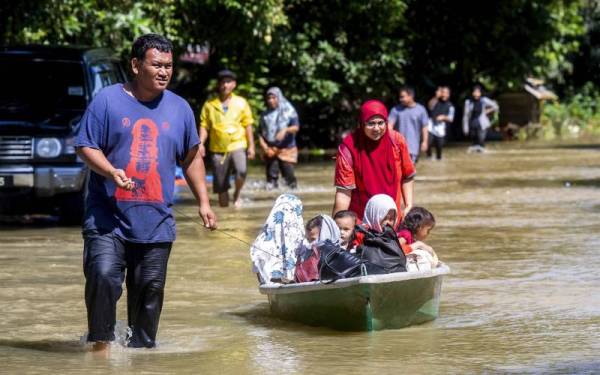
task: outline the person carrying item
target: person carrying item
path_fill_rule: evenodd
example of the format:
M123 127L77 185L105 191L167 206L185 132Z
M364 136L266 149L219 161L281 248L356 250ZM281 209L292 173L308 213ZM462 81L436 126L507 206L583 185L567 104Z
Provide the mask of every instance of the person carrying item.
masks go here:
M395 130L405 137L412 162L416 163L419 157L421 151L425 152L428 147L428 129L429 119L426 108L415 101L415 92L413 88L405 86L399 89L399 96L400 104L393 107L389 114L388 125L390 130Z
M485 152L485 140L487 132L491 125L489 115L498 111L499 108L496 102L483 95L483 89L481 85L475 85L472 91L471 97L465 100L463 116L463 131L465 135L470 137L472 141L472 145L468 151L471 152Z
M411 209L413 202L413 179L415 175L415 169L410 157L407 145L403 136L396 132L388 129L387 120L388 114L385 105L377 100L368 100L361 106L360 115L360 125L352 133L345 137L338 149L336 160L335 181L336 190L333 211L333 215L342 210L350 210L356 213L358 217L362 217L368 200L376 194L386 194L392 197L399 213Z
M253 119L250 107L245 99L233 92L236 87L236 76L232 71L225 69L218 72L218 95L205 103L202 108L200 116L200 127L199 131L201 143L200 148L201 155L205 156L205 144L207 140L213 166L213 189L219 198L219 205L226 208L229 204L229 179L231 172L235 171L235 188L233 196L234 206L238 208L242 206L241 193L247 174L247 159L254 160L255 154L253 131Z
M357 253L360 257L368 262L384 269L386 273L406 271L406 257L401 247L395 230L397 225L398 217L396 204L392 198L385 194L377 194L368 201L366 206L362 224L356 227L364 236L362 244L358 248Z
M433 105L430 111L429 136L429 142L427 152L427 156L430 157L433 155L433 147L435 147L437 160L441 160L442 156L442 150L444 145L448 127L451 125L454 120L455 108L449 100L450 96L450 88L447 86L440 86L435 94L440 96L434 101L430 101Z
M187 102L167 89L173 70L172 43L164 37L156 34L146 34L136 39L132 45L130 62L134 80L123 84L116 84L103 89L95 96L81 119L75 145L78 155L91 169L88 183L83 226L84 252L85 297L89 331L86 341L94 343L93 350L106 352L114 338L117 302L122 294L122 283L126 279L128 323L132 334L128 346L154 348L163 303L168 259L175 236L175 220L172 211L176 164L180 164L197 202L199 215L207 228L216 229L216 218L210 206L206 188L204 164L199 152L199 142L193 112Z
M278 179L280 170L287 185L291 190L297 188L297 181L294 172L294 164L296 164L298 159L298 149L296 145L296 134L299 130L299 121L297 112L290 102L284 97L281 91L278 87L270 87L266 93L266 98L267 110L261 114L259 124L259 143L261 147L264 160L266 164L266 178L268 190L278 187Z

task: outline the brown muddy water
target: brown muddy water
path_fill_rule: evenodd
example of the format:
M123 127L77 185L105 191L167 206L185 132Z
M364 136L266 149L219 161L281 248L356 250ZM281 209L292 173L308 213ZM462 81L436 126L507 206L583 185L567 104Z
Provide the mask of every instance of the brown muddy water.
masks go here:
M79 339L86 331L82 261L82 241L78 227L59 227L45 219L24 225L17 223L0 225L0 373L91 374L99 373L264 374L408 373L412 374L513 373L600 373L600 146L504 145L491 145L489 154L467 155L464 148L449 149L443 162L424 160L419 163L415 203L429 208L439 221L428 241L453 271L444 281L439 319L419 326L371 333L347 333L280 321L270 316L266 297L258 293L256 279L250 270L248 246L219 232L209 233L188 217L196 212L189 194L182 191L177 206L178 237L171 256L158 348L150 350L134 350L115 345L108 359L87 354ZM245 207L239 211L217 209L221 229L250 242L255 237L278 193L261 190L262 170L256 168L251 173L249 186L244 193ZM331 210L333 162L303 164L297 169L301 187L298 193L305 205L305 218ZM118 320L126 320L124 296L119 305Z

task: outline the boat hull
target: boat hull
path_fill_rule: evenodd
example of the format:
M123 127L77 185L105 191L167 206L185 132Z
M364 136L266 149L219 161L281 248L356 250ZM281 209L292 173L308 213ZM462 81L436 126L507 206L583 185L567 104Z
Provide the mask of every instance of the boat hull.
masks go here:
M449 273L449 268L444 264L434 270L417 273L401 273L366 276L341 280L328 284L317 282L285 285L267 284L260 287L260 291L268 296L272 313L282 319L296 321L315 326L325 326L341 330L365 331L400 328L433 320L438 316L443 275Z

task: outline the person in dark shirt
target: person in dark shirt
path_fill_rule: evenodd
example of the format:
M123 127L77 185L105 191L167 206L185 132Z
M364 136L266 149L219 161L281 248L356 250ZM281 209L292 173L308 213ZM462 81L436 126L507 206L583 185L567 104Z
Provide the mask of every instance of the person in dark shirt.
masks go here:
M454 119L455 110L454 107L450 101L450 88L447 86L440 86L435 94L439 94L435 101L431 100L429 131L429 143L426 156L431 157L433 153L433 147L435 147L436 153L436 157L439 161L442 157L442 150L447 132L447 128L451 125Z
M216 229L216 218L210 206L205 181L205 168L198 149L199 139L192 110L185 100L166 89L173 72L172 43L164 37L156 34L148 34L138 38L133 44L131 54L131 68L135 79L124 84L116 84L102 89L91 102L82 118L76 141L77 153L91 169L86 200L83 228L84 250L85 297L89 331L86 341L94 343L93 350L106 352L114 338L117 302L122 293L122 283L126 278L127 290L128 320L132 333L128 346L133 347L154 347L163 300L167 265L172 243L175 239L175 221L172 210L176 164L180 164L197 202L200 216L207 228Z

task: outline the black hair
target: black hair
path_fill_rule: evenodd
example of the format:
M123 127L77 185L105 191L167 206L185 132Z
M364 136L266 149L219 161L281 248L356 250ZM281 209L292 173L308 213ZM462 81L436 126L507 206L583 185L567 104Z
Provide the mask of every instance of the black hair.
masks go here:
M146 52L150 49L156 49L161 52L173 52L173 46L170 40L163 36L158 34L150 33L139 37L133 42L131 50L131 59L135 58L141 61L144 59Z
M415 96L415 89L410 86L405 85L405 86L400 87L399 91L397 92L402 93L400 92L405 92L414 98Z
M480 84L477 84L473 85L473 87L471 91L479 90L481 93L483 97L484 91L484 89L482 85Z
M341 210L336 213L333 218L335 220L339 218L343 218L350 217L356 222L357 220L357 216L355 212L350 210Z
M319 228L319 230L322 226L322 223L323 219L321 215L319 215L307 221L305 228L308 232L309 231L315 228Z
M424 208L420 207L413 207L406 215L403 219L400 225L399 229L406 229L410 231L414 236L418 230L424 226L428 225L435 226L435 219L432 213Z

